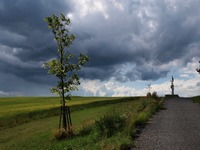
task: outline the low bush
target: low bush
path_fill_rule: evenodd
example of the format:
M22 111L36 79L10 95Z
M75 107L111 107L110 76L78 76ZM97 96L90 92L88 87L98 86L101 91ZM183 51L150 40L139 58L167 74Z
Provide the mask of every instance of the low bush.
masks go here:
M156 99L154 100L159 100L162 99L158 96L157 92L154 91L151 96L151 98Z
M147 93L147 98L151 98L152 96L150 92Z
M149 98L155 99L156 100L160 100L161 99L158 95L156 91L155 91L152 93L148 92L146 97Z
M115 133L119 131L124 127L126 119L124 118L126 117L122 117L116 114L111 114L113 115L106 115L102 118L99 120L95 122L95 126L100 136L103 136L110 137L115 134Z

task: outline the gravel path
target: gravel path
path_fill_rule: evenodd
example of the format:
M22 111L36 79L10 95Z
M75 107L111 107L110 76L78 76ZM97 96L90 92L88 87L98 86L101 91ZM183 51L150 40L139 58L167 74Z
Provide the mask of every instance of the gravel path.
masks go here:
M177 98L173 99L170 99L165 102L165 106L166 110L163 110L158 113L149 121L147 126L142 131L139 138L136 141L138 148L133 148L135 149L148 150L200 150L200 106L197 104L192 103L191 99L183 98Z

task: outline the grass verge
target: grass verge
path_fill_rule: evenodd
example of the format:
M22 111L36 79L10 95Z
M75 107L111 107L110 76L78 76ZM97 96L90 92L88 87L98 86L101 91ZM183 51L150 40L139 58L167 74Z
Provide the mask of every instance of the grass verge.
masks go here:
M72 113L74 136L70 138L63 140L58 140L54 139L51 132L57 127L58 117L50 117L37 120L33 120L28 123L22 124L12 128L8 128L0 131L0 134L5 136L0 138L0 149L21 149L19 150L28 149L39 149L44 150L48 149L52 150L57 149L111 149L128 149L134 146L134 142L133 141L137 133L137 129L141 126L145 124L152 115L161 108L162 100L156 100L152 98L125 98L112 101L106 101L96 102L74 106Z

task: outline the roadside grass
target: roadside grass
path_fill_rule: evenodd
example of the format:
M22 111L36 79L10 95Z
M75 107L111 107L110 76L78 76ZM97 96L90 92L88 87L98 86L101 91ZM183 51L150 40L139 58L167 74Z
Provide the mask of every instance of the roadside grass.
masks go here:
M196 97L192 97L193 102L196 103L200 104L200 96L194 96Z
M58 128L58 116L43 118L44 119L35 120L16 126L12 128L7 128L3 130L0 130L0 134L5 136L0 136L0 149L17 149L21 150L30 149L39 149L43 150L48 149L52 150L57 149L126 149L135 146L133 141L137 132L138 127L145 124L152 115L161 108L163 100L156 100L149 98L138 98L122 98L116 99L112 101L104 100L96 102L80 105L73 106L71 116L72 114L73 129L75 132L75 137L63 140L57 140L53 138L52 131Z

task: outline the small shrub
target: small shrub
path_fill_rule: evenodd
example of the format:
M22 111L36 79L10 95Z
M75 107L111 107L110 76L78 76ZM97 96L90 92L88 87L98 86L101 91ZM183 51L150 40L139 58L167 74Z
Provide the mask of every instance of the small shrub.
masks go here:
M53 136L58 140L61 140L66 138L70 138L74 136L74 133L72 129L71 130L67 130L63 128L60 129L53 132Z
M152 96L150 92L147 93L147 98L151 98Z
M153 93L148 92L146 97L149 98L155 99L156 100L160 100L160 98L155 90Z
M124 118L126 117L120 117L119 115L115 114L113 115L107 115L102 118L99 120L95 122L95 125L97 130L101 137L102 136L110 137L116 133L116 132L121 130L125 124L126 119Z
M153 99L158 100L159 100L159 95L158 97L157 92L154 91L151 96Z

